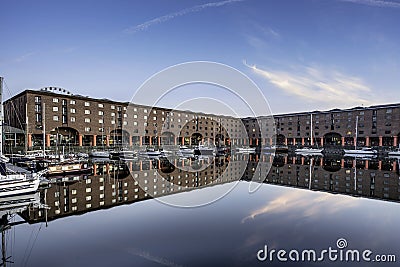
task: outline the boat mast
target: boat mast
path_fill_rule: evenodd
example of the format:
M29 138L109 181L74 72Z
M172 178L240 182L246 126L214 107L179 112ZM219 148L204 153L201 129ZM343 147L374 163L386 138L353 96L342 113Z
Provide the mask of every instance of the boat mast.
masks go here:
M46 135L46 124L45 117L46 119L45 114L45 102L41 103L43 104L42 111L42 118L43 124L42 122L43 138L43 157L45 157L45 151Z
M3 77L0 77L0 155L4 154L3 153L3 122L4 118L3 111L3 104L2 100L3 88Z
M354 147L355 145L355 150L357 150L357 146L358 132L358 118L360 117L356 116L356 120L355 135L355 142Z
M311 143L311 148L313 145L313 127L312 112L310 115L310 123L311 131L310 129Z

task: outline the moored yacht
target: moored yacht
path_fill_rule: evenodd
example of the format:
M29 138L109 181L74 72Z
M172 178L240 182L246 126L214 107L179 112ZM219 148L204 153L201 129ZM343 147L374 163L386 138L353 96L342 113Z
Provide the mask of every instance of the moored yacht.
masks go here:
M247 147L240 147L236 148L236 153L255 153L256 148L255 150L255 148Z

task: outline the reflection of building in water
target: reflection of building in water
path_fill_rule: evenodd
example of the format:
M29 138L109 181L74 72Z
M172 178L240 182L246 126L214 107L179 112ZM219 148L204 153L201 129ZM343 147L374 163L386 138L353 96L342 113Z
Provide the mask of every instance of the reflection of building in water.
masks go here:
M244 169L246 162L242 161L232 162L225 158L221 157L214 160L205 159L200 161L181 160L174 168L164 167L168 164L159 160L144 160L129 162L125 165L124 163L116 162L95 163L95 174L84 177L78 180L63 178L53 184L46 192L46 203L51 207L48 211L48 219L51 220L61 217L84 213L98 209L109 208L113 206L131 203L155 197L168 195L200 188L237 181L241 176L240 170ZM25 214L31 222L44 220L44 214L35 213L31 211L29 215ZM194 166L202 165L200 171L185 171L184 167ZM182 167L178 167L180 163Z
M343 159L339 158L315 158L311 163L311 159L299 156L278 155L274 158L270 172L264 180L266 183L297 187L339 193L396 201L400 201L400 183L398 165L396 160L361 159L347 158ZM257 163L255 159L250 161L243 179L249 181L254 174ZM271 157L260 157L260 161L271 162ZM310 167L311 169L311 185L310 182Z

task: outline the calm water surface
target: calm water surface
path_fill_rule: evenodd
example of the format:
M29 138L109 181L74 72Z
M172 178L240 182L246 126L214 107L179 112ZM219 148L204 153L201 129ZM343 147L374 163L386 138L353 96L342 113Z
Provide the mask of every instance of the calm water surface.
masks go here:
M179 192L159 198L171 202L178 200L183 203L187 201L207 199L211 195L234 188L231 192L219 200L204 206L193 208L174 207L140 194L136 200L130 194L134 187L124 181L133 181L132 176L124 177L106 176L101 173L75 181L54 183L45 193L41 192L41 202L46 201L50 208L47 212L48 226L44 221L45 211L27 210L20 215L29 222L13 226L7 233L7 254L14 263L7 266L276 266L398 266L398 263L332 262L327 259L323 262L292 262L280 263L276 260L260 262L256 253L266 245L271 249L297 250L312 249L320 251L329 247L337 248L336 241L340 238L347 240L347 249L370 250L375 254L395 254L400 261L400 241L399 237L400 211L397 191L381 189L368 198L355 196L354 192L362 193L362 185L368 184L368 190L363 189L371 195L371 177L374 177L374 189L387 180L398 185L399 179L398 171L364 168L355 169L340 162L340 170L333 171L331 162L328 169L323 163L312 166L313 184L308 184L308 160L285 159L285 165L273 164L270 174L255 193L249 193L249 182L243 180L222 182L187 192ZM112 189L115 184L117 189L127 187L129 197L107 202L108 186ZM100 207L95 204L103 200L95 189L100 186L105 185L105 203ZM379 191L390 193L388 199L382 200ZM214 165L208 173L215 176L218 168ZM152 172L150 168L139 170L135 173ZM354 170L362 173L354 179ZM18 215L11 221L21 221ZM85 189L92 186L90 193Z

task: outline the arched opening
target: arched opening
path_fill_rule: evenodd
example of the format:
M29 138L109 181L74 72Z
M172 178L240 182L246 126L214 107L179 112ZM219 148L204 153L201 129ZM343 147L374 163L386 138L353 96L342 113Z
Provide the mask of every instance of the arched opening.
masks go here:
M175 169L174 163L173 165L168 159L160 159L160 169L162 173L166 173L167 174L172 173Z
M193 133L191 136L191 144L194 145L199 145L201 143L203 136L199 133Z
M175 143L175 134L171 132L163 132L161 138L161 144L164 145L174 145Z
M215 137L215 145L219 147L225 145L225 141L224 143L225 138L224 135L221 134L217 134Z
M323 169L329 172L336 172L340 170L341 168L341 159L339 158L325 158L323 164Z
M274 135L272 139L273 145L281 146L285 145L285 141L286 137L282 134L276 134L278 135Z
M385 146L393 146L394 144L394 138L392 137L383 137L382 140L382 145Z
M342 136L338 133L332 132L324 135L324 146L326 147L330 147L341 146L341 138Z
M129 146L130 142L130 135L126 130L120 129L115 129L110 132L110 140L109 142L110 146ZM101 143L100 144L101 146Z
M50 131L50 145L53 146L77 146L79 141L78 138L79 133L76 129L69 127L58 127Z

